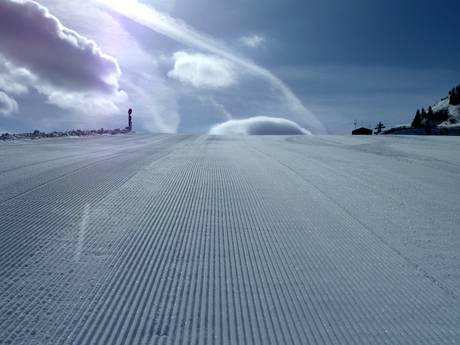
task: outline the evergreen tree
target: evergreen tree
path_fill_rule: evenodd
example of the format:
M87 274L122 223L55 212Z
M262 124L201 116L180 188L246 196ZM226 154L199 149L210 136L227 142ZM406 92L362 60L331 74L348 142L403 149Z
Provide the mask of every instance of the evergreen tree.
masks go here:
M416 128L420 128L421 126L421 114L420 110L417 110L416 114L411 125L411 127Z
M434 113L432 107L430 106L427 113L427 125L429 126L433 126L434 117Z
M460 103L460 85L456 87L455 92L455 96L454 105L459 105Z
M426 112L424 108L422 108L421 113L421 125L426 125L427 121L427 116Z
M449 104L452 105L460 105L460 86L455 87L457 88L452 89L450 93L449 92L450 98Z
M427 114L428 119L432 119L433 117L433 110L431 106L429 106Z

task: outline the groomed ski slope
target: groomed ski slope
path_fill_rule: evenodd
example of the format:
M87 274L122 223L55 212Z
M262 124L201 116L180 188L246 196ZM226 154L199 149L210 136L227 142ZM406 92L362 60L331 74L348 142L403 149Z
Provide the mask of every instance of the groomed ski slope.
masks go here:
M113 137L76 138L0 143L0 344L108 344L204 344L213 345L344 344L348 345L393 344L460 345L460 140L456 138L412 137L223 137L156 135L132 135Z

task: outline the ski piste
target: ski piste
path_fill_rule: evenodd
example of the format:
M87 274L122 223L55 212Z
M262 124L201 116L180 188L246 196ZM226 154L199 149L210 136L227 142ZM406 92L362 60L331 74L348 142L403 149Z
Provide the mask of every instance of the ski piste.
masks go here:
M460 280L458 260L460 214L459 210L460 140L453 138L380 136L360 138L342 136L244 137L136 134L132 135L49 139L0 143L0 344L272 344L460 344Z

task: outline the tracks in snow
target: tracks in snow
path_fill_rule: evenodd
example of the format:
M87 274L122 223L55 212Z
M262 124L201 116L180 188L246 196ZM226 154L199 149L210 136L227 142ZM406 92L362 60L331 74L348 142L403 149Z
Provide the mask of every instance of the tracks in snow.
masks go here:
M363 228L362 224L309 183L309 176L300 176L278 162L247 148L259 148L260 142L202 137L172 137L157 141L141 140L126 153L114 155L74 171L2 203L0 211L0 344L248 344L455 344L460 340L458 302L446 294Z

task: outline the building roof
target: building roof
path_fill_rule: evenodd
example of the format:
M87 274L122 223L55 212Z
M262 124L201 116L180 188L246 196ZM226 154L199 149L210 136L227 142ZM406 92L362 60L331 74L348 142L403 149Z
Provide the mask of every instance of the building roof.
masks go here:
M355 135L371 135L373 134L373 130L363 127L356 129L352 131L352 134Z

